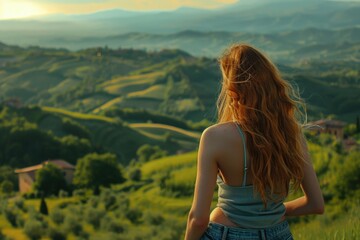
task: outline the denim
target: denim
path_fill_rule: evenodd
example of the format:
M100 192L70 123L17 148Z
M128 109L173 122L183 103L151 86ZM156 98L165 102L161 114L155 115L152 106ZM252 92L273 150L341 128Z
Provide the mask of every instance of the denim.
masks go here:
M248 229L233 227L228 227L214 222L210 222L207 229L200 239L201 240L238 240L242 239L251 240L293 240L293 237L290 231L289 225L287 221L284 221L271 227L256 229Z

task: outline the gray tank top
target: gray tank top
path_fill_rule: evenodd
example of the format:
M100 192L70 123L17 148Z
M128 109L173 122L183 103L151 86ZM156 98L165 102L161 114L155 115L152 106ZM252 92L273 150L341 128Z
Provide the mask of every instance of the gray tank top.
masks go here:
M259 194L254 194L254 190L253 185L246 186L247 167L246 142L245 136L239 125L235 123L243 141L244 155L244 174L242 186L232 186L225 184L219 176L217 180L218 188L218 201L217 205L230 220L243 228L262 228L269 227L278 223L281 222L282 217L285 213L285 207L283 203L284 199L276 202L271 200L268 200L266 209ZM277 199L277 196L272 196L276 199Z

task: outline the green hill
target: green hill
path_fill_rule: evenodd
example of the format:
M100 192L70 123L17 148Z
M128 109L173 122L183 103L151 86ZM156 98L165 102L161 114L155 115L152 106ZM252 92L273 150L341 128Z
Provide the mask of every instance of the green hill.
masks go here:
M34 104L65 109L78 112L102 114L112 108L119 109L130 108L140 110L145 110L179 118L187 121L198 122L204 119L213 121L216 116L216 98L220 88L220 72L215 59L197 58L179 50L163 50L156 52L148 52L143 50L98 48L88 49L75 52L59 49L48 49L35 47L23 48L7 46L5 51L0 54L0 86L2 90L0 94L0 99L18 98L25 104ZM301 93L305 97L310 109L317 109L310 112L310 118L318 118L324 115L335 114L338 118L349 121L353 121L355 116L360 114L359 105L360 93L359 89L360 75L356 62L358 44L339 45L338 54L345 48L350 55L346 58L337 59L336 55L328 54L326 48L318 58L310 61L301 61L294 65L279 65L284 77L298 86ZM311 48L298 54L313 54Z
M73 163L85 154L93 151L98 152L108 152L115 153L118 159L122 164L127 165L132 159L136 158L136 151L143 145L148 144L153 146L156 145L165 150L170 154L183 151L184 152L196 149L198 142L199 132L190 131L177 127L161 124L144 123L140 124L129 124L118 119L100 115L88 114L73 112L62 109L47 107L23 107L18 109L0 105L0 129L3 133L0 140L3 146L0 148L2 164L8 164L14 167L22 167L39 163L48 159L59 158L63 158ZM12 149L19 149L15 151L9 151Z

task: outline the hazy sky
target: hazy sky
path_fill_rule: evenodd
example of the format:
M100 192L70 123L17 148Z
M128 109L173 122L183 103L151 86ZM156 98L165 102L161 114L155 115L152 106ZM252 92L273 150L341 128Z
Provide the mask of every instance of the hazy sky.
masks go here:
M37 15L56 13L77 14L93 12L107 9L118 8L130 10L150 10L171 9L175 9L182 6L205 8L215 8L236 2L238 0L0 0L0 19L20 18Z

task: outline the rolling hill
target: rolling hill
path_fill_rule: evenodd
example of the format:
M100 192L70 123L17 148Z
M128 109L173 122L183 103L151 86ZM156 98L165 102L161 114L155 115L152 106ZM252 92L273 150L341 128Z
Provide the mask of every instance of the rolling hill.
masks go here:
M23 104L36 104L42 106L62 108L72 111L87 113L105 114L108 109L115 108L121 109L128 108L149 111L176 117L187 121L198 122L204 119L214 121L216 114L216 108L215 104L220 85L221 76L215 59L194 57L182 50L173 50L149 51L129 49L92 48L74 52L61 49L51 49L35 47L27 48L21 48L3 44L0 56L0 99L19 98ZM310 118L315 118L334 113L338 118L351 121L359 114L359 88L360 76L357 62L358 54L357 48L358 44L338 46L334 51L333 55L324 50L318 52L319 59L302 61L296 64L288 65L278 64L283 76L294 84L298 86L310 109ZM336 53L341 54L345 48L350 58L342 59L336 57ZM297 54L309 54L317 48L301 51ZM145 122L151 119L143 119L138 122Z
M351 27L349 28L328 30L319 28L308 28L297 30L289 30L280 32L264 33L235 32L221 31L199 31L187 30L170 34L158 34L134 32L118 35L102 37L88 37L77 40L72 39L68 40L64 39L60 45L72 49L78 49L83 47L102 46L107 46L113 48L134 48L152 50L160 50L170 48L174 48L181 49L196 56L218 57L228 45L239 42L243 42L251 44L268 52L276 61L284 63L297 63L303 60L320 60L326 58L341 60L359 59L360 27Z
M62 152L73 151L70 159L65 159L75 164L78 156L86 153L90 151L107 152L116 154L118 161L126 166L131 160L136 158L136 151L143 145L148 144L152 146L157 145L162 149L166 150L168 154L174 154L178 152L186 152L196 149L199 137L199 133L164 124L143 123L141 124L128 124L118 119L99 115L81 113L68 111L63 109L48 107L27 107L15 108L0 104L0 111L1 119L0 123L2 134L9 134L9 139L4 142L1 151L6 158L2 158L2 164L10 164L14 167L23 167L27 164L34 164L32 158L30 162L29 155L34 154L39 151L38 158L34 159L39 163L49 158L58 158L67 155ZM34 132L36 130L48 134L49 138L52 136L64 143L60 152L55 149L57 145L53 145L45 146L41 137ZM14 121L27 121L26 125L22 126L19 123L17 129L24 133L20 133L6 132L9 123ZM7 152L10 148L25 141L29 142L25 148L20 146L18 153L23 154L23 158L12 152ZM74 141L80 144L78 148L71 150L71 146L75 147ZM15 141L18 134L22 141ZM29 126L32 131L23 131ZM11 156L15 156L17 160L12 160ZM37 137L32 140L31 136ZM49 149L41 149L48 147Z

